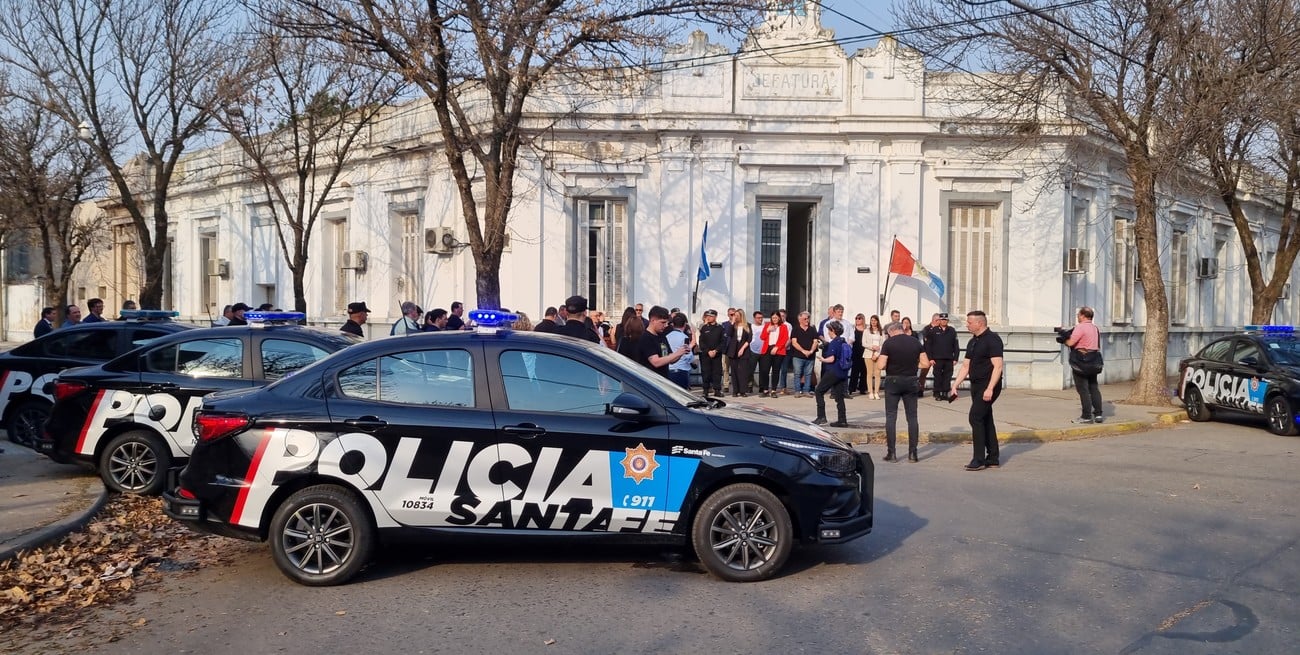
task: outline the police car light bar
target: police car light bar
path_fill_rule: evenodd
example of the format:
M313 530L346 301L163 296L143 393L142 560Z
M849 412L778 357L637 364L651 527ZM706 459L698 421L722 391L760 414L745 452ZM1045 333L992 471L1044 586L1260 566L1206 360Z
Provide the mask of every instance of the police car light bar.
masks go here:
M120 314L121 320L136 320L140 321L147 320L161 320L174 318L180 315L178 311L164 310L122 310Z
M244 316L245 320L252 326L257 325L280 324L296 324L306 318L306 314L302 312L280 312L259 311L255 312L246 312Z
M468 312L469 319L474 322L481 333L495 333L503 329L509 329L520 317L516 314L499 310L476 309Z
M1248 325L1243 327L1245 331L1254 331L1280 333L1295 333L1295 326L1283 325Z

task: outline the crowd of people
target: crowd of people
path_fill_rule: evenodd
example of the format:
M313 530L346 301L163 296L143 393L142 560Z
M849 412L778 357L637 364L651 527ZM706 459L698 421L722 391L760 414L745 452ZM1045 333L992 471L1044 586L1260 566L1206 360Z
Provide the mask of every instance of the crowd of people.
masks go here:
M33 330L33 337L38 338L61 327L67 327L83 323L93 323L111 320L103 316L104 310L104 301L99 298L92 298L87 303L87 309L89 313L84 316L80 307L74 303L64 306L64 321L58 325L54 325L58 318L58 312L55 307L47 306L42 308L41 315ZM122 306L122 311L134 310L138 307L133 300L125 300Z

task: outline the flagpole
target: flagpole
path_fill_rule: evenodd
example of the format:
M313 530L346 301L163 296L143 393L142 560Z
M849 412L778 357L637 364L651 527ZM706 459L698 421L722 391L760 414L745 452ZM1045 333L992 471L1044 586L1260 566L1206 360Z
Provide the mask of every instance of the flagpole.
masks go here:
M885 293L880 294L880 304L879 315L884 315L887 303L887 299L890 292L890 284L892 277L892 265L895 248L897 241L896 234L894 234L890 243L890 251L889 266L887 267L886 288Z

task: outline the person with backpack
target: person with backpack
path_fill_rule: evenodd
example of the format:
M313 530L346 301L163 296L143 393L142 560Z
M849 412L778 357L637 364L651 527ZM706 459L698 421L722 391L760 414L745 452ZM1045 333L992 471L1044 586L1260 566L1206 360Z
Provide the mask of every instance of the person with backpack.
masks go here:
M822 375L814 393L816 402L817 416L813 424L822 425L827 423L825 404L825 394L829 390L836 402L837 410L837 420L829 425L833 427L849 427L846 418L845 395L846 381L852 369L852 344L843 338L844 326L838 321L831 321L826 326L827 334L832 337L825 345L819 358L822 363Z
M882 386L885 393L885 407L887 450L884 461L897 462L896 449L896 426L898 402L902 400L908 425L908 462L918 462L917 450L919 437L917 402L921 392L917 372L925 359L920 342L904 333L901 323L891 322L885 328L887 337L881 346L877 363L885 372Z

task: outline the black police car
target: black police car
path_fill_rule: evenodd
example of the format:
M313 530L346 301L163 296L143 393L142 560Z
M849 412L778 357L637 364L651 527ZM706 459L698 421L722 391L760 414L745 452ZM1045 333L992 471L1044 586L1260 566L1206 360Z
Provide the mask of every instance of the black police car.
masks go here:
M509 318L483 311L470 313L478 331L430 333L361 344L261 389L218 393L206 397L194 423L199 438L176 486L163 494L166 513L200 531L270 542L275 563L290 578L307 586L345 583L367 564L380 537L586 536L643 543L690 544L711 573L730 581L754 581L771 577L784 565L795 543L841 543L868 533L873 525L873 462L830 434L801 420L764 410L728 407L718 399L700 399L603 346L561 336L485 328Z
M59 462L83 461L94 464L108 488L123 493L157 494L162 491L168 467L187 458L194 444L193 415L205 394L221 390L248 389L271 382L361 340L337 331L298 326L301 313L249 313L245 316L250 325L195 329L161 338L102 365L65 370L54 383L55 404L37 449Z
M170 321L176 312L142 310L125 313L127 320L86 323L61 328L0 354L0 423L6 430L11 441L31 447L36 445L54 400L44 389L63 369L100 363L109 360L153 339L196 326Z
M1235 412L1265 416L1269 431L1281 435L1297 434L1296 408L1300 408L1300 337L1291 326L1248 326L1245 332L1213 341L1193 356L1181 360L1178 392L1190 419L1194 421L1207 421L1220 411Z

